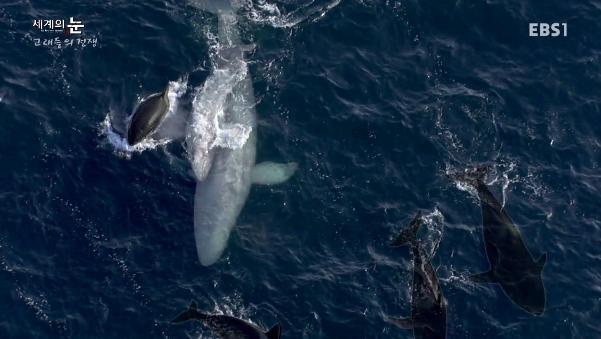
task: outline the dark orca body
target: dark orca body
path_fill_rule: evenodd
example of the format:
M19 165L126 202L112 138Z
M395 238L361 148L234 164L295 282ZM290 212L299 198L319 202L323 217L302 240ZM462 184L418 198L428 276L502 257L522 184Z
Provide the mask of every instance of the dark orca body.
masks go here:
M388 318L387 320L401 328L406 329L412 329L415 338L431 339L446 338L446 307L447 303L443 295L436 275L427 255L423 253L423 249L418 242L416 235L423 222L420 212L410 224L410 228L404 231L392 242L391 246L397 247L410 242L413 255L413 272L412 295L411 318L400 319L394 318Z
M243 320L231 316L223 315L214 315L202 313L197 310L196 302L192 302L188 309L172 320L172 323L181 323L190 320L196 320L201 322L207 326L221 338L226 339L279 339L281 336L281 327L279 324L272 327L269 331L265 332L256 326Z
M169 108L168 88L163 92L153 94L144 99L137 107L132 117L129 125L127 138L128 144L132 146L140 142L147 136L156 130L165 116Z
M462 179L473 185L477 189L482 211L483 229L486 253L490 264L490 271L476 274L470 278L474 281L484 283L499 283L506 294L512 301L531 314L540 315L544 312L546 301L546 295L542 278L542 271L547 259L546 253L535 261L527 248L517 228L503 207L490 191L483 180L487 170L480 168L471 173L467 173Z

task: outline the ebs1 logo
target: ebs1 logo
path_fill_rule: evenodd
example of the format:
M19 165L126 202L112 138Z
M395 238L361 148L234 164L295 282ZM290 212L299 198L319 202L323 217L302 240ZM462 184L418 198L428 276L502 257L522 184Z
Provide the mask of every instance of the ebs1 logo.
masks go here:
M555 37L562 36L567 37L567 23L529 23L529 36L534 37L550 37L548 36Z

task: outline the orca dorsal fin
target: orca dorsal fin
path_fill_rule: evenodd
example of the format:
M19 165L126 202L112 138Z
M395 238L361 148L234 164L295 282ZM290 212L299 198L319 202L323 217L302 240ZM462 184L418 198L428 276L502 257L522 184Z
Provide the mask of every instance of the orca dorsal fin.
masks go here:
M497 281L492 270L471 275L470 274L469 280L473 282L480 283L493 283Z
M280 324L277 324L272 327L272 328L268 330L265 334L268 339L280 339L281 335L282 329Z
M200 320L204 315L198 312L197 307L196 301L192 301L188 308L188 309L181 313L177 316L170 322L175 323L180 323L191 320Z
M536 261L536 263L540 270L542 271L547 261L548 256L547 253L543 253Z

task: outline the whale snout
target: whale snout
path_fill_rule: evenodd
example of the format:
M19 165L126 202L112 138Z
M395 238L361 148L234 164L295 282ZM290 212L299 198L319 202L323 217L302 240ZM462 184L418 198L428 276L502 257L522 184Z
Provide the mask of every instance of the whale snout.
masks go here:
M214 264L220 257L220 255L207 255L198 253L199 262L204 266L210 266Z
M217 262L222 255L226 247L229 237L230 231L230 227L216 227L210 231L205 228L195 230L198 232L196 239L197 254L200 262L203 266L209 266Z

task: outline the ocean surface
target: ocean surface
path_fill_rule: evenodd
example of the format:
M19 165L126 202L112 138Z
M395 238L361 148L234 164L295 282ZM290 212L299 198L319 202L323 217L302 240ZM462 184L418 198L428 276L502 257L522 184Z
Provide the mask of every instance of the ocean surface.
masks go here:
M412 266L410 249L387 246L419 209L429 217L423 244L429 247L448 305L448 338L601 338L601 38L600 1L281 0L239 0L237 20L243 42L256 45L246 58L254 88L258 121L257 161L298 162L300 168L288 182L272 186L253 186L221 260L208 268L199 264L193 234L194 179L183 135L194 96L212 72L211 51L216 47L217 18L191 1L75 1L4 0L0 12L0 338L214 338L199 322L172 326L169 321L194 299L202 311L231 314L267 328L280 321L284 338L412 338L412 333L387 323L383 317L410 315ZM467 276L487 269L478 199L448 178L447 173L482 164L493 165L489 186L513 218L534 258L546 252L549 258L543 272L548 304L542 317L532 316L513 304L497 285L475 285ZM129 116L142 97L164 89L169 80L178 105L175 133L131 150L121 141ZM37 19L67 20L71 17L84 23L81 35L42 31L32 23ZM529 37L529 22L566 22L567 37ZM44 39L95 38L96 44L45 45Z

